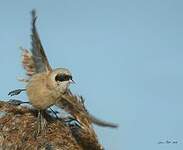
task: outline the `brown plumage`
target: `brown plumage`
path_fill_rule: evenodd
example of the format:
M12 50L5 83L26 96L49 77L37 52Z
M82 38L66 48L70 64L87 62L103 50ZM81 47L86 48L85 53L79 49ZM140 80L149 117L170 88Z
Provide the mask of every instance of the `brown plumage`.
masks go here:
M36 70L34 60L33 62L32 54L26 49L22 49L22 62L23 66L26 71L27 76L33 76L34 73L35 75Z
M93 136L95 134L91 125L93 123L98 124L96 125L116 128L118 125L104 121L103 121L89 114L85 108L82 102L82 97L77 97L72 94L68 88L72 80L72 76L69 70L65 68L52 69L48 61L47 57L45 53L35 25L37 19L35 10L31 11L32 17L32 32L31 36L32 42L32 48L30 52L26 49L22 49L22 64L25 70L28 77L29 77L27 81L26 90L28 97L32 105L40 112L38 116L39 120L38 129L38 133L43 128L41 124L43 119L42 115L43 111L53 105L57 104L71 114L77 121L81 123L82 127L87 130L92 132ZM18 95L21 91L16 91Z
M89 113L84 104L85 99L81 96L77 96L73 94L69 89L57 102L56 105L61 108L62 108L74 117L76 120L80 122L83 127L86 125L89 126L93 123L99 126L114 128L117 128L118 126L117 124L105 121L97 118Z
M37 19L35 10L31 11L32 17L32 32L31 36L32 42L32 47L31 52L26 49L22 49L22 64L25 70L28 77L26 88L27 95L31 103L35 108L39 110L38 119L39 120L38 131L39 132L41 131L45 123L44 118L43 120L42 114L44 110L55 104L59 97L68 90L69 85L73 82L71 73L68 69L64 68L62 68L52 69L50 65L49 64L47 57L45 53L35 25Z
M36 14L34 9L32 13L32 48L30 53L27 49L22 49L22 63L27 75L29 76L30 81L32 81L27 84L27 92L32 103L34 107L41 109L44 109L52 105L59 99L60 107L64 107L60 105L64 102L62 102L62 98L57 98L61 96L61 95L58 90L53 90L54 88L53 81L51 81L49 77L51 72L53 72L53 71L50 66L39 37L35 24L36 18L37 20ZM118 125L112 123L101 120L88 113L88 112L83 109L82 103L81 103L75 99L73 99L73 94L69 91L67 92L66 92L64 96L66 96L68 101L67 112L73 114L71 115L76 114L76 110L80 110L81 111L79 116L84 116L80 118L90 118L87 120L89 120L96 124L100 126L116 128L117 126ZM61 92L64 93L65 91Z

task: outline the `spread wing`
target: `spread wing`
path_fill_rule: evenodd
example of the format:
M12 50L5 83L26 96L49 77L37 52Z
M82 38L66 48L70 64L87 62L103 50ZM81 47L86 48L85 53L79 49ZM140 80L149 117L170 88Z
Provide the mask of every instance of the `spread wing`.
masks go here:
M34 10L32 10L32 32L31 37L32 41L31 43L32 47L31 52L26 49L23 49L22 47L22 62L23 66L26 71L26 74L30 77L36 73L45 72L51 71L52 70L50 65L49 64L47 57L45 53L38 34L35 23L36 23L36 19L37 19L36 15L36 11Z
M49 64L47 57L45 53L38 34L35 23L36 23L36 19L37 19L36 15L36 11L34 10L32 10L32 32L31 36L32 40L32 48L31 50L32 54L32 58L34 62L35 66L36 73L48 71L51 71L52 70L50 65Z
M22 50L22 61L23 67L26 71L26 75L30 77L34 75L36 73L36 69L35 62L34 62L32 54L26 49L21 48Z

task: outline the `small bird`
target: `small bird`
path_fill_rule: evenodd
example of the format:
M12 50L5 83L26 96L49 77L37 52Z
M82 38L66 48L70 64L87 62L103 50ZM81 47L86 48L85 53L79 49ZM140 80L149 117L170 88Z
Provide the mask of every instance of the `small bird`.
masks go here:
M76 120L83 126L88 126L92 123L102 127L118 128L118 124L110 122L103 120L100 119L94 116L90 113L88 111L85 106L84 102L85 102L84 98L81 96L77 96L73 94L70 90L67 90L67 92L63 94L61 98L57 101L55 105L60 108L64 109L67 112ZM22 91L26 91L26 89L18 89L11 91L8 95L12 96L20 94ZM11 100L10 103L17 105L23 104L24 103L29 103L27 102L23 102L19 100Z
M38 111L38 135L44 127L45 125L45 121L43 115L44 110L55 104L57 100L59 100L62 95L68 90L70 84L75 82L72 79L72 75L70 71L66 68L62 68L52 69L50 65L49 64L47 57L45 53L35 25L37 17L36 16L36 11L32 9L32 35L31 33L32 41L32 47L31 52L26 49L22 49L22 63L27 75L29 78L25 80L22 80L27 82L26 88L26 92L29 99L31 103Z
M25 89L19 89L9 92L11 96L20 94L20 93L25 90L31 103L38 111L38 129L37 133L39 134L45 125L45 121L43 116L44 110L48 108L53 105L56 105L64 109L71 114L78 120L82 120L81 123L88 124L85 122L91 122L100 126L107 127L117 128L119 125L101 120L95 117L88 112L84 106L82 102L79 101L76 96L73 95L69 89L69 85L72 83L75 83L72 78L72 74L69 70L65 68L61 68L53 69L50 66L42 45L35 25L37 17L36 16L36 11L32 9L32 35L31 33L32 41L32 47L31 52L26 49L22 49L22 63L28 77L27 79L21 79L20 81L26 82L27 84ZM68 106L65 109L64 106Z

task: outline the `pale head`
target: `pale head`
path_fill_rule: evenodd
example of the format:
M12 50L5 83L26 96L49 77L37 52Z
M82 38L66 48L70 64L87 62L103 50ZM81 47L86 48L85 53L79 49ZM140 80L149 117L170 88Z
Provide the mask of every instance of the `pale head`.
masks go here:
M51 74L51 79L53 82L56 89L60 91L59 92L63 93L66 92L66 91L71 83L75 83L74 82L72 79L72 75L70 71L68 69L64 68L56 68L58 69L54 69Z

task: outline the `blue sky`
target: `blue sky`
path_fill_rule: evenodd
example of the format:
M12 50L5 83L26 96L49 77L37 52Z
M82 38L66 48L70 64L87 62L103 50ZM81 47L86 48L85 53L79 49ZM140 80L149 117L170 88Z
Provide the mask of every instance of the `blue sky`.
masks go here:
M0 16L1 20L0 29L0 43L1 58L0 63L1 73L0 84L0 95L1 99L8 99L7 93L12 89L24 87L24 84L17 81L16 78L24 76L24 72L20 63L20 46L30 49L30 11L36 7L39 16L37 24L38 30L44 47L51 65L54 67L68 67L73 73L74 80L78 83L70 88L77 94L81 94L85 97L88 110L94 115L102 119L117 122L120 126L118 130L95 127L100 140L107 150L119 150L123 149L128 150L183 150L183 136L182 132L183 122L183 91L183 8L182 10L183 2L180 0L138 0L121 1L113 0L95 0L91 1L83 0L59 0L51 1L45 0L35 1L37 0L27 1L23 0L15 1L5 0L7 1L0 1ZM178 141L178 144L156 144L160 141L163 142L167 140L174 141ZM27 100L25 93L16 98Z

